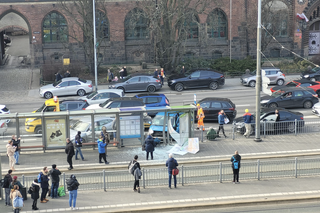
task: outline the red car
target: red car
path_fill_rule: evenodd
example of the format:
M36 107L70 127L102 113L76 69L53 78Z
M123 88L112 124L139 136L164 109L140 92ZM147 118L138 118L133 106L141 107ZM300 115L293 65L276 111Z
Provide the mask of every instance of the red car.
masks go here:
M287 87L305 87L312 88L320 97L320 82L318 81L311 81L307 79L302 79L300 80L295 80L287 83L286 85L282 86L276 86L270 89L272 93L280 89Z

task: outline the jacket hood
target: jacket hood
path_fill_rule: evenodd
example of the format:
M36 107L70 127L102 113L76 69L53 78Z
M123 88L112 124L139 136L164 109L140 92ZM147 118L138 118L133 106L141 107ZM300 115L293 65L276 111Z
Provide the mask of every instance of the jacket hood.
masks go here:
M33 183L31 183L40 187L42 185L39 183L37 183L33 181Z
M45 175L48 175L48 172L46 172L43 170L40 171Z

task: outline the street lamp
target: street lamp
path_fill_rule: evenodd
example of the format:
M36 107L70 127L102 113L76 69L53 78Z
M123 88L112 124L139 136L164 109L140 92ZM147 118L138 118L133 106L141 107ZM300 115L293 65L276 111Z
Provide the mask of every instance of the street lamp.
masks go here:
M95 91L99 90L98 89L98 85L97 72L97 50L96 33L96 25L95 8L95 0L93 0L93 24L94 40L94 63L95 79Z
M303 18L302 20L300 19L298 20L297 21L298 27L297 31L299 32L301 29L301 57L305 56L304 55L303 41L303 37L304 31L307 27L307 23Z

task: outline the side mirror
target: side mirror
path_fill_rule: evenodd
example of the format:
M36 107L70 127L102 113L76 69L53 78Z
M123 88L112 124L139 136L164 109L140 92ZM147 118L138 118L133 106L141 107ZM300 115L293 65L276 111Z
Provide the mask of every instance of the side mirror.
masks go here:
M191 79L191 75L190 74L189 79Z
M281 99L285 98L283 97L285 96L280 96Z

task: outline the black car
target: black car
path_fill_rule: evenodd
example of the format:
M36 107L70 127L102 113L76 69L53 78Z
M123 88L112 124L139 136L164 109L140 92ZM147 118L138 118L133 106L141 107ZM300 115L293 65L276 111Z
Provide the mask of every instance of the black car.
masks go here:
M295 112L291 111L281 108L277 108L279 112L280 118L279 122L276 122L276 120L275 109L262 109L260 115L260 132L273 132L277 133L285 131L288 131L292 133L295 131L295 120L297 120L297 127L300 128L304 126L304 121L303 114L299 112ZM243 134L245 131L245 126L243 121L243 117L239 117L234 120L235 124L236 132ZM253 116L251 130L250 134L253 134L255 131L255 113Z
M199 69L195 70L193 70L189 72L190 74L186 76L182 74L170 76L168 79L168 86L173 90L179 91L179 92L185 89L207 87L213 90L217 89L220 85L221 86L225 84L225 79L224 75L213 70Z
M65 100L61 100L60 103L60 111L65 111L69 110L70 111L80 110L84 110L90 105L84 100L79 100L67 99Z
M300 78L308 79L312 81L320 81L320 67L314 67L312 70L308 71L302 72L300 76L302 77Z
M286 108L302 108L300 107L308 108L312 108L313 105L319 102L318 97L318 96L314 91L313 89L309 88L298 88L286 87L288 88L283 88L274 92L271 96L267 96L261 97L261 107L266 108L275 108L279 107Z
M230 121L231 124L232 122L236 116L237 113L235 104L229 99L227 98L222 98L212 97L210 98L205 98L201 100L198 102L202 108L205 116L204 121L217 121L218 119L218 113L223 109L227 116ZM196 116L197 114L195 110L195 121L197 121Z

